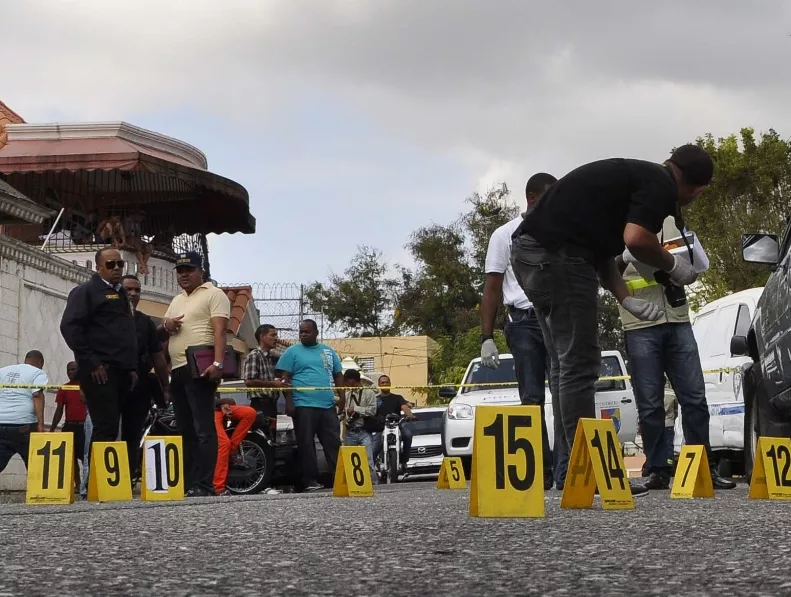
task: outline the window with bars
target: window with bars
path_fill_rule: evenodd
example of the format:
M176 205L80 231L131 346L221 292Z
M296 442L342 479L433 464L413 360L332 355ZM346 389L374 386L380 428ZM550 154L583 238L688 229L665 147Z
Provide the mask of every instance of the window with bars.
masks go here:
M356 359L360 368L363 372L368 373L374 372L375 368L375 361L374 357L364 357Z

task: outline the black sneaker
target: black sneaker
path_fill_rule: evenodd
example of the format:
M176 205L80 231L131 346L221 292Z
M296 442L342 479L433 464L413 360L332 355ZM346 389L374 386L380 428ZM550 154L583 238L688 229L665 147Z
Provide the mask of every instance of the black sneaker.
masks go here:
M549 471L544 473L544 490L547 491L553 489L554 482L553 475L551 471Z
M303 491L306 493L311 493L322 490L324 488L321 484L314 482L306 486Z
M664 472L651 472L645 485L648 490L667 490L670 486L670 476Z
M225 489L225 490L221 492L216 494L217 497L230 497L234 495L227 489Z
M209 491L200 487L194 487L186 492L185 497L189 498L200 497L212 497L216 495L213 491Z
M646 486L642 484L634 483L630 481L630 486L631 492L633 497L639 497L644 496L648 494L649 490Z

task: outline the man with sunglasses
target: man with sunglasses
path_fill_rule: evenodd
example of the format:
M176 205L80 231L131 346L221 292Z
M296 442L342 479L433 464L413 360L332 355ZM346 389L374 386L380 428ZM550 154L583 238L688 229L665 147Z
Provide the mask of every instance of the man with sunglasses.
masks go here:
M74 288L69 295L60 328L64 339L73 352L77 363L80 386L85 396L93 427L91 441L117 441L122 406L127 395L137 382L137 366L138 362L136 332L131 303L121 282L125 264L118 249L106 248L98 251L95 256L96 272L90 280Z

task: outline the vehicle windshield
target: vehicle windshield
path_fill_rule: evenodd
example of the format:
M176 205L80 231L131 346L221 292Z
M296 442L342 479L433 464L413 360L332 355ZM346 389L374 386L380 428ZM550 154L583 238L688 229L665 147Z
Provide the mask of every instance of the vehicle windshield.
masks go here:
M422 412L419 410L414 410L413 413L418 420L405 423L409 428L413 435L441 434L441 427L443 411L438 411Z
M516 387L516 377L513 358L508 357L504 358L501 357L499 366L495 369L483 366L480 362L473 363L461 389L461 394L484 390L511 388ZM617 357L607 356L602 359L600 377L615 377L624 375ZM625 390L626 385L624 380L596 381L596 391L620 391ZM506 383L511 385L487 385L490 384L505 384Z

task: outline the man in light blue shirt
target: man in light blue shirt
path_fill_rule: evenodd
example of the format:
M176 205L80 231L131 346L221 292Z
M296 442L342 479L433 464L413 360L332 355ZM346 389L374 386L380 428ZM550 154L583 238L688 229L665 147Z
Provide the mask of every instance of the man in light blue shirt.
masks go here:
M296 436L304 491L311 492L324 488L318 483L318 466L314 443L316 435L323 447L330 469L334 472L341 443L339 412L343 412L345 404L345 392L338 389L339 401L336 410L334 387L343 387L342 365L338 354L330 347L318 342L318 328L315 321L306 318L300 325L299 331L300 343L290 346L279 359L275 370L281 371L284 383L293 387L292 391L286 393L286 414L292 417ZM307 388L325 388L320 390L311 390Z
M0 368L0 384L34 386L34 389L20 388L8 388L0 389L0 473L4 470L15 453L19 454L27 467L30 433L34 431L44 432L44 388L49 382L47 375L43 372L44 360L41 351L33 350L27 353L24 363Z

